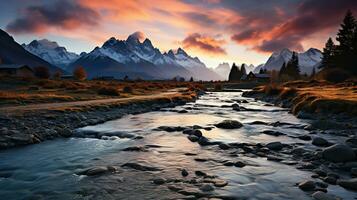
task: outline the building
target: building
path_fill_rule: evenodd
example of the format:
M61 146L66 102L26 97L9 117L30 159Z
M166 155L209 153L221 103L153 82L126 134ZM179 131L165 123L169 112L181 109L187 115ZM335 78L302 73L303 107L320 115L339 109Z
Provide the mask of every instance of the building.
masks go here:
M33 69L26 65L20 64L0 64L0 76L4 76L19 77L34 77L35 75Z
M250 74L244 75L242 76L241 80L245 81L258 82L266 82L270 81L270 76L271 78L270 74L256 74L252 72L248 73Z

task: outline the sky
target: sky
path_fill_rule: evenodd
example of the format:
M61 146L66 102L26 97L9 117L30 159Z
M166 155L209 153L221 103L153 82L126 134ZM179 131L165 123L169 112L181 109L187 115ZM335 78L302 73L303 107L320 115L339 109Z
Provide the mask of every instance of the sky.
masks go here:
M347 10L351 10L357 18L357 0L15 0L7 1L1 0L0 28L12 35L18 43L28 43L35 39L48 39L56 42L70 51L78 53L92 51L96 46L100 46L111 37L125 39L134 32L140 32L143 38L149 38L153 44L163 52L182 47L192 56L197 56L209 67L214 67L223 62L232 62L258 65L265 62L272 53L287 48L300 52L312 47L322 49L328 37L334 37Z

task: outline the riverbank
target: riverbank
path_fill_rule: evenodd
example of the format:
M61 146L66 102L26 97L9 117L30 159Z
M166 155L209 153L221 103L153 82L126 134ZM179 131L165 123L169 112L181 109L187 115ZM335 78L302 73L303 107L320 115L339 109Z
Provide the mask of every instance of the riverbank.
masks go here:
M20 106L2 107L0 115L0 149L5 149L18 146L39 143L43 141L60 137L71 137L75 129L81 127L98 124L130 114L134 114L158 110L162 108L171 107L184 104L195 100L201 92L198 90L186 89L178 91L161 93L150 95L143 95L127 98L99 100L59 103L36 104L25 106Z
M311 128L321 129L324 130L337 129L342 130L357 129L357 87L355 82L349 82L338 84L333 84L322 81L314 81L300 81L290 82L280 85L268 85L257 87L250 91L244 92L242 96L250 97L276 105L281 107L290 109L291 113L302 119L314 119L316 122L312 124Z

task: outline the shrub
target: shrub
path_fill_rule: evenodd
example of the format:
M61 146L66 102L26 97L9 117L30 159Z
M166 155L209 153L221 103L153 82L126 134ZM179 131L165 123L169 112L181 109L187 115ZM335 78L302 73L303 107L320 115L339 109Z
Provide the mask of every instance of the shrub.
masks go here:
M53 78L56 80L60 80L62 75L62 72L61 71L57 71L53 74Z
M101 88L96 92L100 95L115 96L120 96L120 94L117 88L113 87L103 87Z
M214 85L214 90L217 91L221 91L222 89L222 84L217 83L217 84Z
M279 95L282 89L282 88L274 84L269 84L271 85L266 85L263 89L266 94L269 95Z
M50 77L50 73L48 68L43 66L38 66L40 67L35 67L34 69L34 73L37 78L44 79L48 79Z
M335 83L342 82L350 78L351 76L349 73L342 69L336 68L330 68L332 69L327 69L323 70L317 74L317 78L320 79L322 79L331 82Z
M125 86L123 89L123 92L126 93L132 93L133 92L133 88L129 86Z
M75 79L80 80L81 80L81 81L86 79L87 75L85 69L82 67L81 66L77 67L74 71L73 74L75 78Z

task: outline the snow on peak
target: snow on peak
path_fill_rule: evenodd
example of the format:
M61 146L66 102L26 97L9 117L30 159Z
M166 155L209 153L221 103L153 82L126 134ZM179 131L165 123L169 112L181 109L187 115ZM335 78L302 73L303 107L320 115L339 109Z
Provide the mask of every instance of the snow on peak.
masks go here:
M65 47L63 47L59 46L57 42L52 41L45 39L41 39L43 40L35 40L28 44L28 45L24 44L22 45L26 50L35 55L41 58L54 65L64 68L70 63L77 59L79 57L77 54L70 52L67 51Z

